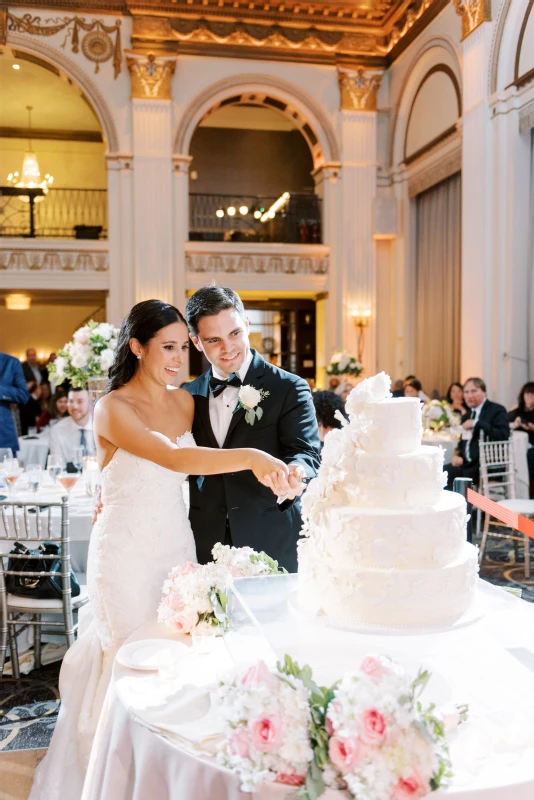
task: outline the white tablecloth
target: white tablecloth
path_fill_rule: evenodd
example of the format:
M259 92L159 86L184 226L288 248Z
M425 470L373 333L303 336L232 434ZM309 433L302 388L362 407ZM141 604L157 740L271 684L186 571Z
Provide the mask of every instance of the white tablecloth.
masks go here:
M245 605L254 610L249 622L236 635L239 647L234 648L229 634L227 647L232 657L244 652L243 643L252 661L269 645L272 652L271 662L288 652L301 663L310 663L319 682L337 678L365 653L388 653L414 670L421 664L431 669L430 699L470 703L470 721L459 732L452 750L455 778L452 788L431 795L439 800L531 800L534 795L534 734L531 721L534 704L534 607L482 582L479 602L485 616L465 627L443 632L414 635L404 630L395 634L345 632L326 627L291 610L287 603L288 593L294 585L295 575L240 585ZM150 696L147 692L147 674L126 669L116 661L90 764L83 800L214 800L243 800L252 796L240 793L237 778L225 769L218 768L214 758L178 744L171 733L162 734L155 724L150 729L143 718ZM183 638L153 624L140 629L128 640ZM293 796L294 788L270 785L255 797L267 800ZM342 800L344 793L329 792L329 800Z
M47 467L47 458L49 450L49 442L48 433L43 433L36 437L19 437L18 441L19 447L17 456L22 465L26 467L30 464L39 464L43 470Z
M516 476L516 497L519 499L529 499L529 480L527 459L528 439L528 433L520 431L512 431L512 436ZM422 444L426 446L441 446L444 450L444 463L450 463L459 439L444 432L439 432L435 434L431 434L426 432L422 440Z

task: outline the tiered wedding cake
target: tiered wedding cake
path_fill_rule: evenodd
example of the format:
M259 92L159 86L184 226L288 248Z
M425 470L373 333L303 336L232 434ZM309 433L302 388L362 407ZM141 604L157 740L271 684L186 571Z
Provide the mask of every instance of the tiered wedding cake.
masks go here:
M443 452L439 447L422 446L421 404L417 398L391 399L390 379L384 372L357 385L348 396L346 407L350 422L341 429L330 432L326 438L318 477L311 482L303 499L306 538L299 543L299 606L341 623L389 626L425 626L456 622L470 607L476 590L478 570L477 549L466 541L466 503L460 495L444 491Z

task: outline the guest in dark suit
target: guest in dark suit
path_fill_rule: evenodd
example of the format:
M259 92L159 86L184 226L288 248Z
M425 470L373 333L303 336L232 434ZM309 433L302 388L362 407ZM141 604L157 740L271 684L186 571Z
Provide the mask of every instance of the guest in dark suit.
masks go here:
M19 448L14 418L10 407L12 403L25 403L28 399L29 395L23 373L22 367L18 359L4 353L0 353L0 448L11 448L14 456Z
M192 342L213 366L198 378L183 387L194 396L195 406L193 432L197 445L204 447L223 448L255 447L285 461L290 469L289 479L277 472L272 474L269 488L258 483L251 472L206 476L190 476L190 520L194 534L199 562L203 564L212 559L211 550L217 542L263 550L289 571L297 571L296 545L302 524L298 499L304 488L303 478L314 478L319 464L319 435L311 393L306 381L267 362L249 346L248 323L242 301L233 290L213 285L198 290L187 302L186 316ZM261 412L252 417L239 404L240 387L247 387L249 405L259 398L251 389L266 393L253 410ZM277 503L272 490L281 502Z
M29 395L27 402L19 406L20 415L21 431L22 435L27 435L29 427L36 427L38 418L41 416L42 410L40 399L41 395L41 385L33 381L27 384Z
M476 484L479 479L479 444L481 431L486 440L500 441L509 439L510 429L507 412L505 407L487 399L486 386L482 378L471 378L466 381L463 389L465 402L469 410L462 418L463 437L460 441L452 460L450 464L444 465L448 476L447 489L452 490L454 479L458 477L472 478Z
M40 384L46 379L38 364L36 350L30 347L26 352L26 361L22 363L23 372L27 383L37 382L35 383Z

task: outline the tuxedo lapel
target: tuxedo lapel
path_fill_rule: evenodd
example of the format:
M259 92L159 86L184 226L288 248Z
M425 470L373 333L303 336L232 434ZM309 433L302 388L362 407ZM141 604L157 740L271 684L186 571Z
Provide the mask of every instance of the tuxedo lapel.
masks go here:
M211 374L211 370L207 370L199 379L199 390L197 394L197 401L194 413L198 413L201 422L204 428L211 447L219 449L219 445L214 434L211 423L209 411L209 398L210 392L209 385L209 381Z
M253 357L250 365L242 385L251 385L257 389L262 388L262 381L265 368L265 364L264 360L255 350L251 350ZM223 444L223 448L227 447L231 436L235 428L244 419L246 411L242 407L234 413Z

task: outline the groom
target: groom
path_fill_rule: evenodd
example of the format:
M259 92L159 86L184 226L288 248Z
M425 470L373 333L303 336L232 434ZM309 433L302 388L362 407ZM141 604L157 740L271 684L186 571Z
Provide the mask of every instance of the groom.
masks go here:
M241 299L232 289L209 285L197 290L187 302L186 317L192 342L211 364L211 369L183 387L193 395L195 403L193 433L198 446L231 448L252 447L262 450L286 462L290 469L289 479L281 473L272 477L269 489L259 483L251 471L209 476L190 476L190 520L194 534L199 562L206 563L212 559L211 551L215 543L220 542L238 547L245 546L264 551L292 573L297 569L296 545L302 524L299 497L305 486L302 479L314 477L319 464L320 445L315 413L309 388L304 380L268 363L249 346L249 324ZM237 410L241 386L241 398L252 413L241 407ZM282 502L277 503L273 491Z

